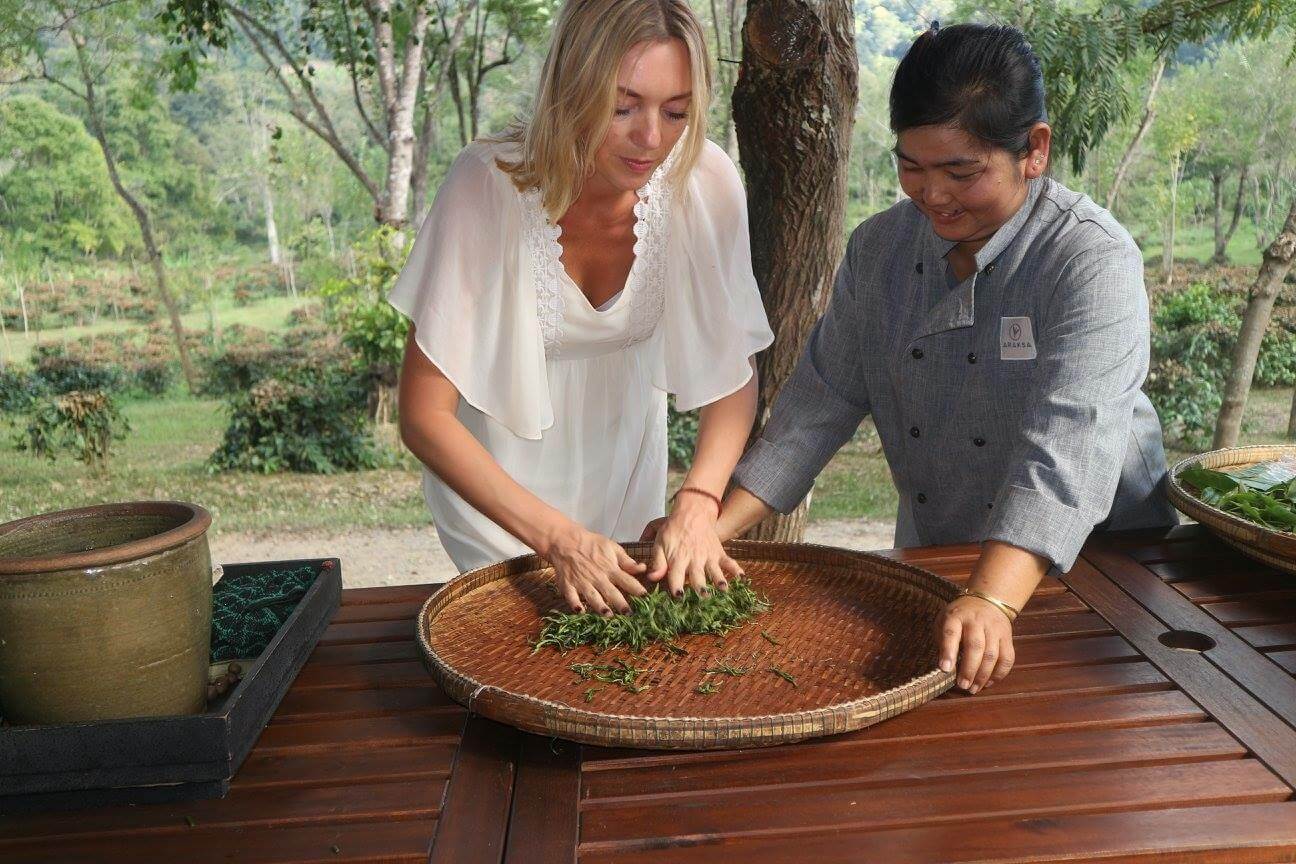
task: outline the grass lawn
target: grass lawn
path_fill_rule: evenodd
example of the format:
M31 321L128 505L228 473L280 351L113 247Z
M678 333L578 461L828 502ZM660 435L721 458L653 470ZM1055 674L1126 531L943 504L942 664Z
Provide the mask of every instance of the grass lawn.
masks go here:
M1207 263L1214 253L1214 238L1212 225L1182 225L1176 236L1175 257L1178 261L1194 260L1200 263ZM1263 250L1257 247L1255 227L1251 221L1245 219L1239 225L1226 250L1233 265L1258 267L1262 260ZM1144 226L1140 234L1140 228L1130 229L1142 239L1144 260L1149 265L1160 265L1162 252L1162 236L1160 226Z
M25 363L36 345L65 343L81 337L144 328L140 322L105 318L92 325L68 327L42 331L33 330L26 334L19 330L8 329L5 339L0 339L0 358L6 362ZM243 306L236 305L230 298L224 297L215 299L213 307L216 326L223 327L239 324L256 327L269 331L286 329L289 315L293 309L319 301L313 298L284 296L261 299ZM183 326L188 329L206 330L208 326L208 309L195 307L181 316Z
M429 523L418 485L418 474L413 464L401 463L396 467L335 476L294 474L268 475L237 473L208 474L204 463L219 442L225 425L220 401L175 397L127 403L122 408L133 428L124 441L116 444L106 476L96 476L85 466L65 456L52 463L15 450L10 429L0 432L0 522L41 512L96 503L140 499L180 499L200 504L212 511L220 530L340 529L349 526L399 526Z

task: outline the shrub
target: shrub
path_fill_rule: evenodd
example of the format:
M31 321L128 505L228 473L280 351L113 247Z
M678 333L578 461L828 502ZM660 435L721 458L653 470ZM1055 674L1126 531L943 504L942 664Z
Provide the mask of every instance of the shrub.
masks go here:
M1193 447L1204 446L1213 430L1222 398L1221 393L1232 346L1240 321L1230 300L1215 293L1205 283L1196 283L1180 292L1164 297L1153 315L1151 341L1151 365L1144 389L1156 408L1166 435Z
M374 467L380 462L365 418L363 387L351 370L335 365L322 366L298 365L256 383L244 392L234 393L229 403L229 423L222 442L209 461L212 470L243 470L266 474L287 471L327 474Z
M134 365L130 372L130 381L132 389L150 396L157 396L165 394L170 388L175 378L174 368L168 363L159 361L143 361Z
M62 346L38 346L34 353L34 375L40 379L50 392L61 394L77 391L96 391L113 392L121 389L124 382L123 373L119 365L101 362L69 352Z
M20 450L29 450L52 461L60 451L68 451L98 472L106 470L111 442L123 438L130 427L119 411L111 396L103 391L75 391L37 401L31 406L27 428L19 434L15 443Z
M0 368L0 413L16 413L26 411L34 400L48 393L48 389L43 381L31 373L11 364Z

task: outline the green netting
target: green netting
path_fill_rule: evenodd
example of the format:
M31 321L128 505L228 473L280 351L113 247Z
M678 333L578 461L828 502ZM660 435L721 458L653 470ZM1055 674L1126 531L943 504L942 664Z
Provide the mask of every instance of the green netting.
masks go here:
M224 576L213 587L213 610L211 634L211 657L213 662L254 658L260 655L316 578L318 572L310 566L291 570L277 570L246 574L236 577Z

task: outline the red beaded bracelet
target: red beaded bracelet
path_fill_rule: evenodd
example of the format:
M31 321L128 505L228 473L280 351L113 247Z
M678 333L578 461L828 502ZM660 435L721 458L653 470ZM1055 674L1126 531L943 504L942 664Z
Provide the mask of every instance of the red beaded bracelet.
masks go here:
M723 511L723 502L719 497L703 489L696 487L682 487L672 496L671 500L673 503L680 493L690 492L701 495L713 501L716 505L718 514Z

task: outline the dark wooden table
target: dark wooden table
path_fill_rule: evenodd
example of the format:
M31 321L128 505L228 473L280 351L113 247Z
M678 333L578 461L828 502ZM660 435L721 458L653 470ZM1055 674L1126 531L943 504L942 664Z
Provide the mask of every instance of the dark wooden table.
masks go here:
M977 698L954 694L860 733L764 750L702 753L659 753L583 747L526 734L467 714L430 684L412 640L412 619L432 586L346 591L340 612L243 767L225 800L0 819L0 862L207 861L259 862L366 861L624 864L1057 861L1296 862L1296 577L1279 575L1234 553L1195 527L1093 540L1071 573L1045 582L1018 624L1018 666L1007 680ZM972 546L889 552L957 581L965 578L975 557ZM1197 644L1204 636L1215 644L1203 654L1162 644Z

